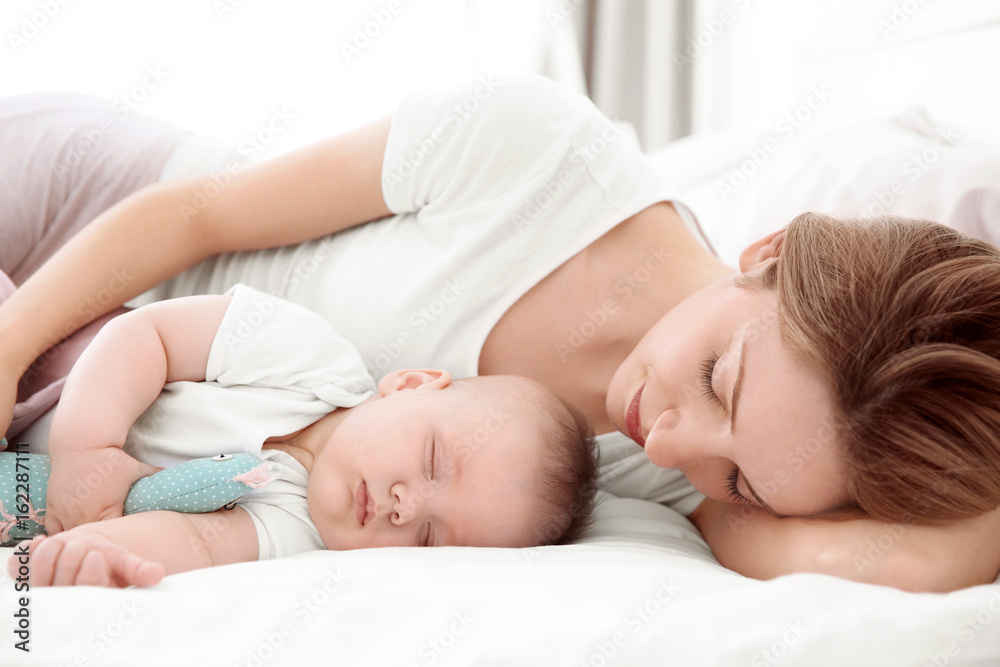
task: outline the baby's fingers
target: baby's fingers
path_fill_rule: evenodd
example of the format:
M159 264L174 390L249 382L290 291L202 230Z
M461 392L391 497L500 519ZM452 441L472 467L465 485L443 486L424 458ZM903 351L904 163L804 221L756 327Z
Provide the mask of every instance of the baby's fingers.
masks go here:
M90 551L84 558L79 569L76 581L76 585L83 585L109 587L112 586L110 574L110 568L104 555L98 551Z
M45 536L40 536L20 544L15 549L14 553L7 562L7 570L8 574L12 579L16 579L30 570L21 571L22 567L28 567L28 555L33 545L42 540Z
M132 585L139 586L151 586L160 582L165 575L165 569L162 564L146 560L123 549L114 554L110 560L110 572L113 581L112 585L119 587L124 587Z
M55 562L51 585L56 586L70 586L77 583L77 577L82 563L85 557L92 552L91 546L84 542L69 542L64 544Z
M140 586L141 587L154 585L160 582L164 577L166 573L165 568L162 564L150 561L143 561L130 571L129 579L130 585Z
M28 545L30 576L30 582L32 586L47 586L52 584L57 561L64 545L61 540L53 539L48 539L44 536L39 536L32 539Z

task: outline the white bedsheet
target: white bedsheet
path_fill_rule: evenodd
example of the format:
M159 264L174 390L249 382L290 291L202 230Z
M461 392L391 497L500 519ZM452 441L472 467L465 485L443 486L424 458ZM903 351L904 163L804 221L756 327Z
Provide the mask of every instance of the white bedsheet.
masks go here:
M435 549L400 548L305 554L288 559L249 563L176 575L152 589L55 588L31 591L31 658L14 650L12 632L1 630L0 665L310 665L591 665L813 665L996 665L1000 659L1000 585L982 586L946 595L912 594L815 575L793 575L762 583L746 579L717 565L688 521L670 509L643 501L616 499L606 503L586 544L523 550L443 548ZM11 580L0 580L0 615L8 625L16 608Z

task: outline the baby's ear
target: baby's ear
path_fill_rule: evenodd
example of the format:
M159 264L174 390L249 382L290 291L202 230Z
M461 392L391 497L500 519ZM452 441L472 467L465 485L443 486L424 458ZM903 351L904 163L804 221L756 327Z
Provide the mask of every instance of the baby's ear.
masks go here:
M412 389L429 390L443 389L451 383L451 376L447 371L438 369L407 369L392 372L382 377L378 384L378 390L382 397L399 391Z
M782 228L753 243L742 252L739 259L739 268L742 273L748 273L759 267L765 262L780 255L787 228Z

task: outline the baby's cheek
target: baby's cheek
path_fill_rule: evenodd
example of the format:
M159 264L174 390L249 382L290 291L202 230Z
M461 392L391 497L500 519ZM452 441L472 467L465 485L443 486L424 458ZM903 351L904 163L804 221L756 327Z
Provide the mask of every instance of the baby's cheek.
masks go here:
M330 497L330 489L321 483L317 483L314 476L310 481L307 491L307 501L309 518L315 527L327 550L343 550L350 547L345 546L346 523L338 518L344 513L337 511L336 505Z

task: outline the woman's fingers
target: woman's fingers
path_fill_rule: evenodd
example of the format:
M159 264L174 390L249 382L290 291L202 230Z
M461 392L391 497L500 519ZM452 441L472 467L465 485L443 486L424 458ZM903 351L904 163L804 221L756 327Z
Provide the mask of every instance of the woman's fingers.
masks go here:
M12 422L14 409L16 402L17 378L12 379L4 373L0 371L0 434L6 433ZM2 446L0 446L0 451L8 448L5 438Z

